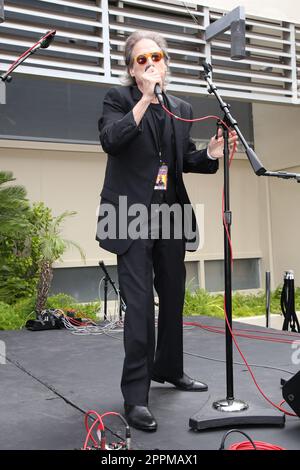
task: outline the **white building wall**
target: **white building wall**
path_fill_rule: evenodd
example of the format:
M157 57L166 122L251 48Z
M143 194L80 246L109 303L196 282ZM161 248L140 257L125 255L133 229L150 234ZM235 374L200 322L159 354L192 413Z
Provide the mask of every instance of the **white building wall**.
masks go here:
M271 19L283 19L281 20L300 24L300 3L296 0L286 0L283 2L280 0L240 0L201 0L201 3L197 0L190 0L185 3L205 6L222 10L229 11L238 6L244 6L247 15L251 15Z
M295 273L296 284L300 286L300 247L299 243L300 223L299 209L300 205L300 184L292 180L282 180L275 178L268 178L260 177L260 226L261 246L265 256L265 268L273 270L273 287L282 282L284 269L293 269ZM254 137L256 151L266 168L272 170L280 170L300 173L300 154L297 142L299 133L300 113L300 107L261 104L255 103L253 107Z

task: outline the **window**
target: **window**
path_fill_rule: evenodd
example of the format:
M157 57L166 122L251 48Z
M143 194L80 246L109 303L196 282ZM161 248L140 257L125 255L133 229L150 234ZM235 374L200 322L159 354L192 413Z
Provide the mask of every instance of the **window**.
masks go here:
M248 289L253 289L260 288L259 263L259 259L255 258L249 259L238 259L234 260L232 282L233 290ZM210 260L205 262L205 282L206 290L213 292L224 291L224 260Z
M1 105L0 126L1 131L0 138L23 140L33 140L59 142L74 143L99 144L98 120L101 115L103 99L108 87L98 86L91 83L81 84L73 81L53 80L42 78L28 78L15 75L12 82L6 85L6 105Z

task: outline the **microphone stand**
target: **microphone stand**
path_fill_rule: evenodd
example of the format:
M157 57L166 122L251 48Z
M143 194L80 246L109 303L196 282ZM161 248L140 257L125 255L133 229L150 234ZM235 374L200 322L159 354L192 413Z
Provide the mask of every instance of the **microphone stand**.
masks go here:
M115 284L115 283L111 278L109 274L103 261L100 261L99 264L105 275L104 282L104 321L107 321L107 304L108 296L107 298L108 290L108 283L110 283L115 293L120 300L119 311L119 320L122 321L122 312L126 313L126 304Z
M6 72L0 76L1 79L4 83L5 81L9 82L13 79L10 75L13 71L31 55L35 53L38 49L42 48L43 49L48 48L48 47L53 40L56 33L56 30L51 30L46 33L35 45L24 52L10 67L7 72Z
M254 172L258 175L273 176L275 172L267 172L253 150L251 149L239 128L237 122L230 113L230 106L223 101L210 77L210 73L212 69L211 65L204 63L204 78L208 84L208 92L213 93L216 97L224 114L222 122L218 122L218 126L221 126L223 130L224 146L224 211L223 217L224 233L224 244L225 306L228 323L225 320L226 334L226 398L214 400L211 404L208 400L200 411L190 418L189 425L193 430L199 430L229 426L253 425L257 424L262 425L284 426L285 420L285 415L272 408L266 410L262 405L253 404L249 404L244 401L236 399L234 395L233 352L232 336L230 330L232 330L232 276L230 242L230 238L232 218L232 213L230 209L229 158L229 133L228 128L234 128L244 148Z

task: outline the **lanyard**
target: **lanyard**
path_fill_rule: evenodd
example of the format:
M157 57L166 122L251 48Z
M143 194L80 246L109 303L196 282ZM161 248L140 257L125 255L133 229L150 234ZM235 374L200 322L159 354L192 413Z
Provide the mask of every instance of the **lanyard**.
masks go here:
M150 107L152 118L154 122L156 137L157 137L158 149L158 153L160 162L160 166L164 163L162 160L162 134L158 126L156 113L154 111L152 108L153 107Z

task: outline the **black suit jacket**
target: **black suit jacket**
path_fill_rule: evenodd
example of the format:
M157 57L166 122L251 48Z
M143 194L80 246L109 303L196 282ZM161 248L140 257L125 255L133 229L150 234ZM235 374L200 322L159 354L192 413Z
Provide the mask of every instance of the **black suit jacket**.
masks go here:
M149 207L159 166L158 144L152 114L149 107L138 127L135 122L132 110L142 95L137 86L113 87L106 94L103 104L103 114L99 121L100 140L103 149L108 155L104 184L101 194L100 209L101 214L101 205L108 202L113 204L116 210L117 220L119 216L119 196L127 196L128 205L136 203L142 203ZM205 173L215 173L218 169L218 160L208 159L206 149L197 151L194 143L190 137L191 124L172 119L175 139L176 155L176 190L178 198L181 204L191 204L182 177L182 172ZM100 239L97 232L96 238L102 248L117 254L122 254L126 252L133 240L129 238L110 238ZM192 118L192 109L190 104L175 96L165 94L164 98L169 109L178 116L190 119ZM189 235L185 236L187 243L187 251L196 251L198 244L198 228L193 210L190 220L184 220L188 227L184 233L197 232L197 236L193 237ZM104 217L99 215L98 222Z

